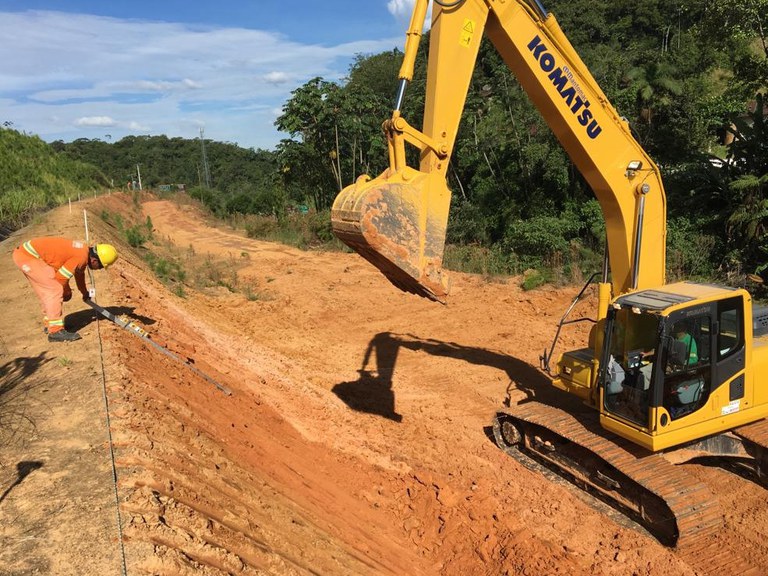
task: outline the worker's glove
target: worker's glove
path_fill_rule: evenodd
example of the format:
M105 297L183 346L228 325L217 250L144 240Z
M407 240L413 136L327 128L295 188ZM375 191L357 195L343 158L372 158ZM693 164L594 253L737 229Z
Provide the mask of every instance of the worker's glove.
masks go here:
M72 297L72 292L70 287L65 285L63 289L63 301L66 302L70 301Z

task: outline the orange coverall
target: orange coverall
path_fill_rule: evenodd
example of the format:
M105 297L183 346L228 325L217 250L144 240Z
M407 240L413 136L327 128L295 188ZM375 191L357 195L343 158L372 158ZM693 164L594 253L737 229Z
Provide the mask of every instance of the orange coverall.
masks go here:
M13 251L13 261L21 270L29 281L41 302L45 325L51 334L64 329L62 302L71 298L70 279L74 276L77 286L84 298L89 294L85 282L85 272L89 258L89 246L83 242L65 238L49 237L39 237L26 242Z

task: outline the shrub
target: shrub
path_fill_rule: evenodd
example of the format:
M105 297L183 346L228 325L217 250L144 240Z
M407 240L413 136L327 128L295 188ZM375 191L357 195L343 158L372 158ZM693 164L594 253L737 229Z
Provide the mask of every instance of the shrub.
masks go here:
M478 243L483 244L487 244L490 238L489 227L489 222L477 205L467 201L457 201L451 205L451 207L446 237L448 243L471 244Z
M711 255L716 251L717 239L713 236L702 233L697 224L683 217L670 219L667 231L667 273L670 281L695 277L709 278L715 274L715 270Z
M511 252L521 255L533 257L541 262L557 253L563 254L568 253L570 240L577 236L580 225L577 221L560 217L546 216L537 216L527 220L519 220L512 223L507 228L502 244Z
M246 232L246 235L250 238L265 239L273 237L279 228L277 219L270 217L252 215L242 217L243 221L243 226Z
M544 271L536 269L526 270L521 283L521 288L526 291L537 288L547 283L547 275Z
M142 232L140 225L135 225L125 230L126 238L129 245L135 248L142 246L147 239Z
M490 248L477 245L456 245L450 244L445 247L443 263L445 268L461 272L487 275L491 276L519 274L520 269L519 263L514 256L506 253L498 246Z
M242 226L245 230L248 237L279 242L303 249L322 247L339 249L342 245L335 237L332 231L329 211L303 213L293 211L280 218L268 216L249 215L245 216L241 215L230 220L233 224Z

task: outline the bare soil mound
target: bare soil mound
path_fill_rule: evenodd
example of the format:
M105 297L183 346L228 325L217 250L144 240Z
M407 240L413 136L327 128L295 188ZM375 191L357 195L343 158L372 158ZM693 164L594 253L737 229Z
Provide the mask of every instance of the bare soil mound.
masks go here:
M124 563L128 574L209 574L676 575L706 574L706 563L669 548L568 485L529 468L499 451L487 435L491 415L505 400L556 394L538 369L538 356L550 345L558 320L580 287L522 292L516 280L490 281L477 276L454 274L452 298L446 307L399 292L358 255L302 251L246 238L236 231L210 225L195 209L158 200L140 206L155 228L154 236L197 256L201 267L229 261L246 292L220 287L175 295L153 277L139 251L127 246L117 228L98 221L95 214L126 214L133 209L128 198L117 194L89 204L94 236L115 243L123 256L108 272L96 273L99 303L145 327L152 339L232 391L229 397L185 365L114 325L98 320L81 302L66 309L85 339L71 344L47 344L37 328L37 302L9 258L18 241L37 234L83 235L77 216L61 210L3 243L0 269L11 288L2 294L0 405L4 424L25 405L36 429L17 420L0 447L0 574L119 574ZM768 515L763 488L720 469L689 465L691 474L725 499L723 540L768 574ZM570 348L584 341L586 326L567 331L561 344ZM114 452L122 547L111 470Z

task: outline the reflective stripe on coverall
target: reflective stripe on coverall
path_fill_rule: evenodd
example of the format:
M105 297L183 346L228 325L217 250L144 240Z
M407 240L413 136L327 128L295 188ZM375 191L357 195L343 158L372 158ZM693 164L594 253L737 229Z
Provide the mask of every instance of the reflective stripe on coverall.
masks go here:
M64 329L63 312L62 305L65 291L69 291L69 279L74 276L80 293L87 294L84 272L88 262L88 246L84 243L63 238L45 238L32 239L13 251L13 262L19 267L31 284L41 303L44 317L44 322L50 333L54 333Z

